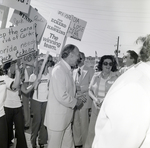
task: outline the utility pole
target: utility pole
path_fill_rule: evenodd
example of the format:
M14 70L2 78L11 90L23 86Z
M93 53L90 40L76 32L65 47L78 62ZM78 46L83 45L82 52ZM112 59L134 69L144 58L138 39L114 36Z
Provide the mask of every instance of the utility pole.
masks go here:
M113 45L116 46L117 46L117 48L114 52L116 57L116 61L118 65L118 69L120 66L118 56L119 52L120 54L119 45L120 47L119 42L119 37L118 35L117 41L117 45Z
M118 35L117 41L117 45L113 45L118 47L117 48L115 51L114 51L116 56L117 56L118 59L118 54L120 53L119 46L120 46L119 43L119 37Z

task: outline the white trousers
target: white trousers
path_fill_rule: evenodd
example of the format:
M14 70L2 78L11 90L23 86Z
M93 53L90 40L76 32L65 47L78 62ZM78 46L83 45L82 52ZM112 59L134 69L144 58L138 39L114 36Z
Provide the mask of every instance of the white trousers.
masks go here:
M74 144L73 140L71 126L71 122L69 125L65 130L61 131L53 131L47 128L48 132L48 147L46 148L74 148Z

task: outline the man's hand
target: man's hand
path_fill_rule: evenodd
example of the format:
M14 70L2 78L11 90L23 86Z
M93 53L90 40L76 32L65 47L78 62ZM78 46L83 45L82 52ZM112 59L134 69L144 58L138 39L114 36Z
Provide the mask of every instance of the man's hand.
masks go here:
M100 101L100 99L97 99L97 101L93 101L96 108L99 109L100 109L102 104L103 100Z
M84 94L80 91L81 92L77 92L76 97L78 99L82 100L83 104L84 103L87 101L86 94Z
M83 105L83 101L81 99L77 99L77 102L76 107L79 109L81 109Z

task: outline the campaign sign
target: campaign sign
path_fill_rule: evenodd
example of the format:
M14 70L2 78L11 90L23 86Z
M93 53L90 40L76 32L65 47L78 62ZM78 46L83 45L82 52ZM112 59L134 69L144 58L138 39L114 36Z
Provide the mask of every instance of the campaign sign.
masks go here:
M1 4L5 6L10 7L23 12L28 13L29 8L31 0L3 0Z
M32 64L34 63L37 56L38 56L38 52L35 50L27 54L19 59L19 62L22 63L30 65L34 65Z
M31 52L35 50L36 50L36 43L35 32L35 28L33 24L34 23L25 23L27 24L23 24L16 27L12 27L0 30L0 65L2 65L4 63L15 60L19 58L21 58Z
M69 27L68 31L67 36L69 36L73 38L81 41L83 35L87 22L78 18L73 16L72 19L72 20Z
M53 13L50 18L50 22L49 20L48 22L43 35L41 41L39 48L42 49L55 53L55 54L59 54L61 49L63 45L67 30L68 30L68 27L70 23L70 20L62 15L61 16L60 11L56 11L58 12Z
M36 27L36 33L37 41L40 42L40 40L44 31L45 27L47 22L45 18L38 13L38 11L31 6L30 7L28 14L26 13L20 12L22 11L15 10L10 20L11 23L15 25L18 25L24 23L30 22L34 22Z

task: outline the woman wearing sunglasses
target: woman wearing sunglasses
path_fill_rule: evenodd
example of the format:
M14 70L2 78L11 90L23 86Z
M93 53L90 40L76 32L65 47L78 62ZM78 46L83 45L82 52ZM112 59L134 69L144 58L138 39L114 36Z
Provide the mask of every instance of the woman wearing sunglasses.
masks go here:
M91 115L89 127L88 134L84 148L91 148L92 144L95 134L95 125L98 114L104 99L108 91L111 86L115 81L117 78L116 72L114 71L117 71L117 67L116 62L114 57L110 55L103 55L98 63L97 68L98 70L93 77L89 86L89 95L93 100L92 110Z

